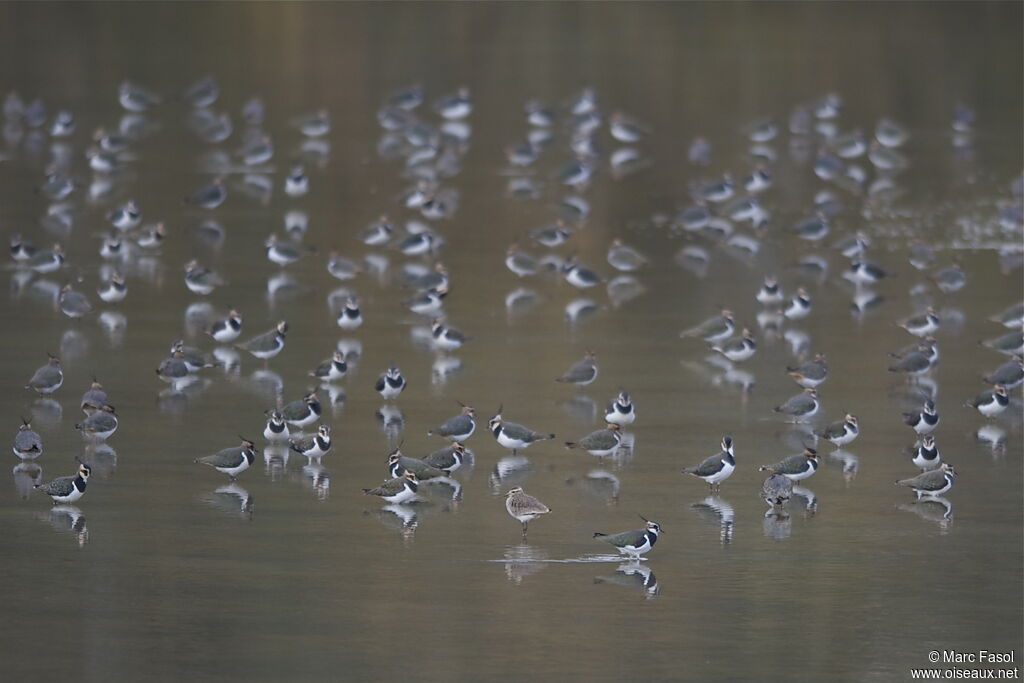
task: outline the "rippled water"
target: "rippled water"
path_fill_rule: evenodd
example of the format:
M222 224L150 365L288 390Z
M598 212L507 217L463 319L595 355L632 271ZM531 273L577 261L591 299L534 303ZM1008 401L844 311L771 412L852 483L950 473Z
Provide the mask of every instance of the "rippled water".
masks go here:
M69 253L67 269L30 280L14 269L0 310L10 323L0 367L7 388L0 401L12 438L20 415L31 417L44 442L42 479L72 473L76 454L94 465L87 495L75 506L56 507L28 488L39 472L16 468L0 492L3 678L130 678L369 679L479 680L521 676L646 680L901 680L934 649L1008 650L1022 643L1021 450L1020 389L1005 416L988 425L962 403L984 388L978 378L1006 359L975 344L1004 332L985 318L1022 298L1021 270L1000 259L998 246L1022 241L996 218L1022 165L1020 4L791 4L299 5L5 5L0 8L0 87L75 110L74 171L82 179L73 231L60 236L39 226L48 204L34 192L52 152L46 138L25 138L0 156L0 228L42 244L60 238ZM743 126L767 116L784 124L791 107L831 91L845 96L839 129L871 129L885 115L909 127L908 168L889 191L867 195L834 188L844 206L819 252L831 262L828 277L814 281L790 267L813 248L787 232L822 187L783 132L775 142L774 187L762 196L773 222L752 260L704 238L668 230L659 219L690 203L690 182L752 168ZM561 136L533 170L536 199L511 198L503 148L526 134L521 105L533 96L557 105L592 84L605 111L621 109L650 124L655 134L638 146L647 165L618 180L602 167L584 192L592 214L562 249L610 277L603 255L615 235L649 254L652 263L619 289L578 291L548 274L520 281L502 266L504 247L555 217L566 192L553 175L571 157ZM411 184L399 159L381 159L376 109L391 91L418 81L431 99L467 83L473 91L472 135L458 174L441 182L459 192L455 215L437 223L452 281L447 320L474 338L454 355L438 356L420 344L424 321L404 309L401 269L408 260L395 250L365 248L354 236L380 214L413 219L396 201ZM184 104L171 100L147 118L157 126L108 198L83 200L92 178L81 155L92 128L117 122L116 85L127 77L169 95L209 72L224 86L215 109L236 113L252 94L264 97L277 154L262 172L277 185L267 204L247 197L231 172L228 202L212 213L181 206L180 198L211 178L208 148L187 130ZM916 473L903 450L914 441L899 412L913 407L886 354L912 341L895 323L932 302L941 312L937 442L960 476L944 504L921 502L891 482ZM801 437L771 409L799 390L783 372L800 357L820 350L829 356L819 426L853 411L863 434L843 452L821 444L821 466L780 516L765 516L757 467L799 451ZM175 393L152 374L175 337L211 349L186 312L205 301L244 312L245 338L286 318L291 326L284 352L266 366L244 354L229 369L205 370L196 385ZM54 291L69 280L93 295L106 212L129 196L138 199L146 220L165 220L170 237L157 256L127 266L129 298L75 322L54 307ZM362 344L358 360L336 392L320 391L336 443L319 464L262 447L263 410L307 391L306 374L344 339ZM359 493L384 479L386 454L398 440L407 455L421 456L443 444L425 432L458 411L458 400L478 409L474 462L412 506L386 506ZM726 305L756 332L758 355L732 370L708 361L705 346L677 335ZM872 236L871 257L896 274L873 289L884 301L860 315L851 311L852 290L838 278L845 260L827 245L858 228ZM288 119L326 105L334 124L324 165L307 164L312 190L301 199L283 197L279 185L301 141ZM560 447L598 427L604 405L622 387L639 409L630 451L603 460ZM811 290L813 314L776 331L757 327L756 289L768 271ZM95 374L107 388L122 425L104 447L82 447L77 400ZM308 214L310 254L284 271L266 261L261 242L295 209ZM969 283L959 293L941 294L906 261L910 237L933 240L941 267L961 258ZM665 533L644 564L622 563L591 535L639 527L638 514L659 521ZM739 469L716 496L678 470L713 453L726 433L734 436ZM511 459L482 428L500 405L506 418L558 436ZM234 484L191 460L237 443L239 434L259 441L257 463ZM323 270L333 248L355 258L374 252L390 260L386 273L339 283ZM554 510L531 524L528 544L503 508L504 491L518 484ZM67 379L50 403L20 388L49 351L62 356ZM207 298L183 286L182 265L192 257L219 270L229 283ZM582 390L552 381L589 348L598 353L600 377ZM388 410L371 386L390 362L402 367L410 386ZM342 285L360 295L366 324L349 333L334 324ZM948 121L958 101L978 111L970 145L953 148ZM698 134L713 141L713 163L705 170L685 163L686 149ZM709 250L707 270L680 268L678 250L696 244ZM582 296L594 300L591 313L567 322L565 307ZM199 229L212 216L225 231L221 241ZM618 146L601 133L603 155Z

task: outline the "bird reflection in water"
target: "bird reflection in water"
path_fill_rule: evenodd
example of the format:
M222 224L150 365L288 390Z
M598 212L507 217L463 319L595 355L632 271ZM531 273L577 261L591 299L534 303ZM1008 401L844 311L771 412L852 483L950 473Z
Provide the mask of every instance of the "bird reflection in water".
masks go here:
M609 507L616 505L619 501L621 486L621 481L615 474L603 469L596 469L589 471L582 479L571 478L566 481L566 485L571 486L579 485L589 493L604 501Z
M258 395L267 399L268 403L273 403L282 393L284 389L284 379L277 373L268 369L257 369L252 372L249 378L249 383L253 391Z
M389 504L375 510L364 510L364 515L374 516L384 525L399 532L404 544L408 545L413 541L419 521L419 513L422 503L414 505L408 504Z
M390 442L396 441L405 425L405 419L403 414L397 406L390 404L384 404L376 411L375 415L378 423Z
M50 398L39 398L32 404L31 411L31 422L48 429L53 429L59 425L62 419L62 405L54 399Z
M706 522L720 527L720 541L723 546L731 543L733 537L735 512L731 504L719 496L709 496L691 505L701 519Z
M307 457L307 462L302 466L301 473L302 471L303 484L312 490L320 502L324 502L328 499L330 491L330 475L329 470L322 465L320 457Z
M519 287L508 292L504 300L507 317L509 320L526 313L536 307L541 301L540 295L534 290L522 287Z
M451 356L446 356L442 355L437 357L432 364L432 382L435 387L441 387L446 384L449 377L462 369L463 362L458 358Z
M660 591L660 587L655 574L649 567L641 563L633 562L619 564L614 575L606 576L599 576L594 578L594 584L610 583L642 591L645 599L651 599L657 596Z
M119 347L123 344L127 325L127 318L123 313L114 311L103 311L98 317L98 323L106 335L108 344L113 348Z
M105 442L91 442L85 448L81 461L89 463L92 470L92 476L97 476L101 479L109 479L116 469L118 458L117 452Z
M524 543L519 545L507 547L504 554L504 568L507 578L516 585L520 585L524 578L535 574L545 569L548 565L546 553L539 549Z
M793 496L802 498L804 502L805 517L811 517L817 512L818 502L816 494L811 490L799 485L794 484L792 490Z
M576 422L587 425L592 424L597 418L598 405L592 398L583 394L576 394L572 398L558 402L558 405L570 418Z
M447 508L452 511L458 511L462 498L462 484L456 479L450 476L442 476L420 481L421 488L426 488L433 493L436 491L439 496L443 494L445 499L451 501L450 506Z
M777 541L786 539L791 535L792 527L792 521L788 512L780 508L774 508L766 511L763 523L763 532L766 537Z
M38 518L42 521L48 522L58 533L70 532L74 537L79 547L83 547L89 540L89 533L86 523L86 519L82 510L76 506L64 504L51 507L47 512L38 514Z
M227 514L245 519L252 520L254 512L254 500L247 490L242 487L236 482L231 483L217 488L211 493L205 495L200 499L205 503Z
M42 483L42 479L43 469L37 462L21 462L12 469L12 474L16 491L21 499L26 500L28 499L35 485Z
M991 449L993 457L999 458L1005 455L1006 449L1006 431L1001 427L995 424L985 424L976 431L975 437L978 442L987 446Z
M270 477L272 481L278 480L286 471L290 455L290 451L288 446L280 444L268 444L263 451L265 467L265 474Z
M507 456L499 459L489 475L489 484L493 495L505 495L504 489L523 483L529 476L533 468L532 464L525 456Z
M841 449L837 449L829 454L829 460L841 464L844 481L848 487L856 477L859 470L859 457L848 451Z
M898 509L915 513L923 519L937 523L941 534L947 534L953 523L953 507L949 499L939 496L921 498L911 503L898 505Z

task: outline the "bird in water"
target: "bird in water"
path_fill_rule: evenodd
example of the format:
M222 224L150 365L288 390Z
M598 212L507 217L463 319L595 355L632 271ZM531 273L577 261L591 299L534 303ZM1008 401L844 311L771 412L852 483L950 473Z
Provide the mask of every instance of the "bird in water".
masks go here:
M660 525L641 516L645 523L645 528L610 535L595 531L593 537L614 546L621 554L637 561L641 560L643 554L651 550L657 541L662 531Z
M91 466L79 460L79 468L75 475L57 478L46 484L36 484L34 488L51 497L54 505L61 504L73 503L82 498L86 492L87 483L92 471Z
M255 460L254 442L241 437L242 441L240 446L224 449L212 455L195 459L194 462L212 467L218 471L228 475L233 482L239 474L249 468Z
M521 522L522 526L522 536L525 541L527 537L528 523L537 517L552 512L548 507L536 498L525 493L521 487L516 487L507 491L505 505L509 515Z
M701 479L707 483L713 492L720 490L721 483L732 475L735 470L736 464L733 449L733 441L731 436L725 435L722 440L720 452L705 459L696 466L684 468L682 473L691 475Z

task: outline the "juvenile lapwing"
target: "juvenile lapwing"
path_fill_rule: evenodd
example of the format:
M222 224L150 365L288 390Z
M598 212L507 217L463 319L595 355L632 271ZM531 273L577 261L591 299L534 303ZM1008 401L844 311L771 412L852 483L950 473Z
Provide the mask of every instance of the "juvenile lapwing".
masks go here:
M914 490L918 498L939 496L948 491L954 483L956 474L953 466L948 463L942 463L940 467L923 473L913 478L895 481L896 485L908 487Z
M73 425L85 436L100 440L104 440L110 437L118 428L118 419L115 412L114 406L107 403L91 414L81 423Z
M798 320L806 317L811 311L811 297L805 288L799 287L796 295L792 297L784 308L782 312L785 318L792 320Z
M579 263L574 256L569 258L562 267L562 273L564 278L567 282L575 287L582 289L593 287L603 281L603 278L591 269Z
M82 498L86 490L88 480L91 474L91 466L79 460L79 468L75 475L57 478L48 483L35 484L33 488L51 497L54 505L61 504L73 503Z
M757 293L755 297L758 302L764 305L775 305L784 302L784 293L778 280L775 276L769 275L764 278L764 281Z
M439 436L454 442L462 442L469 438L475 431L475 410L470 406L459 404L463 406L460 414L450 418L437 428L427 431L428 435Z
M735 329L735 325L733 313L727 309L723 309L720 315L711 318L694 327L680 333L680 337L698 337L708 342L715 342L723 340L731 336Z
M198 261L194 259L185 264L185 275L184 280L188 289L194 293L201 295L208 295L217 287L225 284L225 282L218 273L208 268L199 265Z
M590 384L596 379L598 372L597 359L596 354L587 349L583 358L575 363L559 377L554 380L558 382L575 384L578 386L585 386Z
M846 414L843 420L832 423L818 433L818 435L826 439L838 447L841 448L856 439L859 434L858 418L851 414Z
M540 433L519 424L504 421L501 414L502 410L500 405L498 412L489 420L488 428L502 447L512 450L514 457L518 450L527 448L535 442L555 438L555 433Z
M268 360L279 354L284 347L286 334L289 328L287 321L280 321L274 329L259 335L237 346L242 349L247 351L258 359Z
M450 473L460 468L466 461L467 451L464 445L457 441L445 448L435 451L423 458L423 461L427 464Z
M363 489L363 494L377 496L392 504L399 504L407 502L416 497L418 487L416 475L407 470L402 477L389 479L379 486L372 489Z
M937 468L941 463L941 455L935 441L934 436L927 434L922 437L920 444L911 450L914 454L912 459L912 463L923 471L927 471Z
M681 472L685 474L689 474L705 481L713 492L718 491L722 482L731 476L735 470L736 464L733 449L733 441L731 436L725 435L722 440L720 452L705 459L696 466L684 468Z
M215 340L221 343L226 343L233 342L240 335L242 324L242 318L238 311L231 307L226 317L213 323L208 330L208 334Z
M528 523L536 517L550 513L550 509L536 498L525 493L521 487L516 487L509 490L506 495L505 506L509 515L521 522L522 526L522 536L525 541L527 537Z
M981 415L987 418L991 418L1003 412L1009 404L1009 399L1006 387L997 384L993 389L983 391L964 405L975 408Z
M586 450L591 455L602 457L615 453L622 441L621 426L615 423L607 423L606 428L594 431L582 438L577 442L565 442L566 448Z
M25 387L35 390L38 394L45 395L52 394L62 385L64 377L62 371L60 359L58 357L48 354L49 359L46 365L42 366L36 370Z
M194 462L212 467L218 471L228 475L231 480L235 480L239 474L249 468L255 460L254 442L243 438L239 447L226 448L212 455L195 459Z
M348 368L344 355L339 351L335 350L331 358L324 361L317 366L314 370L309 372L309 376L313 377L323 382L330 382L342 379L346 375Z
M819 407L819 403L817 399L817 391L813 388L805 388L803 392L792 397L782 404L774 408L774 411L785 414L797 419L809 418L817 413Z
M280 410L281 414L288 423L300 429L317 421L320 417L322 413L322 406L320 402L316 391L311 391L299 399L288 403Z
M40 437L31 427L30 421L22 417L22 424L19 428L14 440L13 449L14 454L19 458L23 460L29 460L37 458L42 452L42 442Z
M933 400L927 399L920 410L906 413L902 415L904 423L911 427L918 434L927 434L933 431L936 427L940 419Z
M319 458L326 454L331 448L331 444L330 427L322 424L319 427L315 436L309 439L290 441L290 449L311 459Z
M127 285L122 275L115 271L106 278L101 281L97 289L97 294L101 300L107 303L116 303L125 299L127 294Z
M793 481L799 481L810 477L816 472L819 463L816 451L811 448L807 448L801 453L792 455L777 463L759 467L759 471L767 471L773 474L781 474Z
M606 409L604 418L606 423L613 423L622 426L626 426L635 422L636 416L636 410L627 391L620 391L617 397L612 400Z
M389 366L385 372L380 375L375 385L376 390L381 396L387 400L395 398L403 391L406 386L406 380L397 366Z
M828 376L828 368L825 355L820 353L815 355L814 359L800 365L787 367L787 372L797 383L806 388L815 388L826 380Z
M595 532L593 537L609 544L617 548L620 554L627 556L632 560L641 560L643 554L652 549L662 531L660 525L641 516L645 523L645 528L611 535Z
M792 497L793 491L793 484L791 479L781 474L772 474L763 482L762 489L762 497L768 505L774 509L783 506Z
M267 441L274 442L279 442L288 441L290 436L288 425L284 417L280 411L274 410L269 413L267 419L265 428L263 432L264 437Z

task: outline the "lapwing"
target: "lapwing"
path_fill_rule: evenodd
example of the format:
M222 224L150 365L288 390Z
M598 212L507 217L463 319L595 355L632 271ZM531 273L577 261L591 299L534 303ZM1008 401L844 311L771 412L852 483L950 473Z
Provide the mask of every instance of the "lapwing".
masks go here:
M80 430L84 436L100 440L104 440L110 437L118 429L118 419L116 415L114 406L107 403L87 417L83 422L74 425L75 429Z
M126 203L114 209L108 216L111 223L117 230L126 231L135 228L141 223L141 211L134 200L129 199Z
M450 473L460 468L466 461L467 455L467 451L464 445L457 441L445 448L435 451L423 458L423 461L427 464Z
M936 427L940 419L933 400L927 399L920 410L909 412L902 415L904 423L911 427L918 435L927 434L933 431Z
M405 389L407 382L397 366L389 366L385 372L380 375L375 385L376 390L381 396L387 400L395 399Z
M403 455L398 447L389 454L387 466L389 474L393 478L403 477L406 471L413 473L419 482L447 476L447 472L416 458L411 458Z
M1009 404L1009 399L1006 387L1001 385L996 385L993 389L984 391L979 394L964 405L975 408L983 416L987 418L991 418L1003 412Z
M315 390L308 393L300 399L291 402L285 405L280 411L286 422L300 429L317 421L320 417L322 413L322 406Z
M886 271L876 264L872 262L864 260L854 260L847 271L844 276L857 285L864 285L876 283L889 275Z
M948 463L942 463L939 468L928 471L910 479L898 480L895 484L913 489L919 499L923 497L937 497L948 491L954 484L956 474L953 466Z
M92 312L93 308L87 297L83 294L73 289L72 284L66 284L60 291L58 301L61 311L67 316L71 318L80 318Z
M899 323L899 326L911 334L920 337L925 337L933 333L938 330L940 323L940 319L937 313L933 307L928 306L925 313L911 317Z
M329 113L326 108L322 108L313 112L298 116L291 120L291 125L302 133L305 137L321 137L328 134L331 129L331 119Z
M322 424L319 427L315 436L309 439L301 440L290 440L290 449L311 459L319 458L326 454L331 448L331 444L330 427Z
M115 271L101 281L97 289L97 294L101 300L107 303L116 303L124 300L127 294L127 288L126 283L122 275Z
M331 251L328 257L327 266L327 271L334 277L339 280L346 281L354 278L363 272L363 268L355 261L349 258L342 256L337 251Z
M472 407L460 403L462 410L459 415L450 418L437 428L427 431L427 435L436 435L454 442L462 442L469 438L475 431L475 412Z
M280 321L274 329L259 335L237 346L242 349L247 351L258 359L268 360L279 354L284 347L286 334L289 328L287 321Z
M183 339L177 339L172 342L170 350L172 354L177 351L181 353L189 371L194 373L202 369L218 366L218 362L215 357L195 347L185 346Z
M217 287L225 284L224 280L215 272L205 267L199 265L198 261L194 259L185 264L185 283L188 289L194 293L201 295L208 295Z
M583 358L575 363L559 377L554 381L565 383L571 383L582 387L590 384L596 379L598 372L597 358L594 352L587 350Z
M466 342L472 339L456 329L446 326L441 319L436 318L432 321L431 328L431 333L433 344L437 349L449 351L458 349Z
M530 231L530 237L544 246L549 247L556 247L568 240L572 233L572 229L568 227L563 221L557 221L556 223L539 227Z
M272 442L279 442L288 441L290 436L288 425L284 417L280 411L276 410L269 413L263 435L266 440Z
M302 164L294 164L284 179L284 193L290 197L301 197L308 193L309 189L309 177L306 173Z
M1024 354L1024 331L1016 330L995 338L982 341L981 345L1007 355L1020 355Z
M227 191L222 178L217 177L210 184L200 187L188 195L183 200L185 204L196 206L204 209L211 210L216 208L221 205L227 196Z
M14 440L13 449L14 454L19 458L23 460L31 460L39 457L42 453L42 442L40 437L31 427L30 421L22 417L22 424L19 428Z
M932 369L936 355L935 346L927 343L919 343L916 350L903 354L897 362L888 368L890 372L895 372L904 373L909 378L918 377L927 373Z
M723 340L731 336L735 329L735 325L733 313L727 309L723 309L720 315L713 317L694 327L680 333L680 337L698 337L708 342L715 342Z
M843 420L832 423L823 430L818 432L818 436L825 438L836 446L841 448L855 440L859 434L858 418L851 414L846 414Z
M764 305L775 305L784 302L784 294L778 279L774 276L769 275L765 277L763 282L755 297L758 302Z
M812 305L810 296L806 289L802 287L798 287L796 295L791 298L785 307L782 312L785 318L792 320L798 320L804 318L810 314Z
M435 316L442 311L444 298L448 293L448 287L442 283L437 289L429 289L404 300L402 303L414 313L421 315Z
M303 255L311 249L295 242L280 240L276 234L270 234L264 242L264 247L268 260L275 264L283 267L291 264L301 259Z
M229 343L235 341L240 334L242 326L242 315L232 307L226 317L213 323L208 330L208 334L216 341L222 343Z
M65 257L62 248L59 244L54 244L51 249L40 249L25 263L29 268L35 272L41 274L48 274L56 271L64 265Z
M787 373L801 386L807 388L814 388L818 386L826 380L828 376L828 368L825 355L820 353L815 355L814 359L797 366L787 366Z
M606 428L594 431L582 438L577 442L565 442L565 448L586 450L589 454L600 457L611 455L617 450L622 441L621 426L615 423L607 423Z
M774 509L783 506L792 497L793 491L793 483L790 478L781 474L772 474L763 482L762 489L762 497L768 505Z
M147 89L140 86L129 81L124 81L119 85L118 94L119 102L125 110L135 113L141 113L152 107L161 103L161 98Z
M178 347L172 351L171 356L161 361L156 371L157 375L163 380L169 382L177 382L189 376L191 372L182 352Z
M922 438L920 443L912 450L914 454L912 459L912 463L923 471L927 471L937 468L941 463L941 455L935 441L934 437L930 434L926 434Z
M603 281L603 278L591 269L578 263L574 255L565 262L562 268L562 273L565 280L575 287L582 289L593 287Z
M720 490L721 483L733 474L736 464L733 449L733 441L731 436L725 435L722 440L720 452L705 459L696 466L684 468L681 472L701 479L708 484L712 492Z
M14 234L9 238L10 252L12 259L17 262L26 262L36 253L37 249L33 244L23 239L20 234Z
M757 348L756 342L752 334L749 329L744 328L740 337L735 339L727 340L712 345L711 349L719 353L732 362L741 362L753 356Z
M645 266L650 261L647 257L632 246L627 245L619 238L614 238L608 249L606 257L608 263L617 270L625 272L630 272L635 271Z
M957 291L963 288L966 284L966 275L960 264L955 263L949 267L940 270L929 277L939 290L945 293L949 293Z
M80 461L79 468L75 475L57 478L46 484L36 484L33 488L51 497L54 505L61 504L73 503L82 498L85 493L88 480L91 474L91 466Z
M324 361L317 366L314 370L309 372L309 376L313 377L323 382L330 382L342 379L346 375L348 368L344 355L339 351L335 350L331 358Z
M660 525L641 516L645 523L645 528L611 535L595 532L593 537L609 544L617 548L620 554L628 557L632 560L643 560L642 555L652 549L662 531Z
M819 408L818 395L816 389L812 388L805 388L803 392L792 397L782 404L774 408L775 412L786 414L796 419L801 419L808 418L816 414Z
M1024 382L1024 359L1019 355L1014 355L1011 360L1003 364L989 375L983 377L983 381L992 385L1003 385L1007 390L1015 388Z
M363 489L363 494L377 496L392 504L401 504L416 498L418 486L416 475L407 470L402 477L389 479L379 486L372 489Z
M255 460L255 451L253 442L242 437L241 446L224 449L215 454L195 459L194 462L212 467L218 471L228 475L233 482L239 474L249 468Z
M525 541L527 537L528 523L537 517L552 512L547 506L534 497L525 493L521 487L516 487L509 490L506 495L505 506L509 515L521 522L522 526L522 536Z
M1013 329L1021 327L1024 323L1024 302L1020 302L1012 305L1004 309L998 313L987 319L993 322L997 322L1007 328Z
M454 120L462 119L468 116L471 112L473 107L469 87L462 86L457 89L455 93L443 96L436 100L433 104L434 110L445 119Z
M339 328L346 330L354 330L362 325L363 319L358 301L355 297L350 296L346 300L344 305L338 313L336 317L336 323Z
M502 410L500 405L498 412L489 420L488 428L502 447L512 450L514 457L518 450L527 448L537 441L555 439L555 433L540 433L519 424L504 421L501 414Z
M516 244L511 244L506 251L505 264L508 269L517 276L521 278L527 276L536 274L538 267L537 259L531 254L523 250Z
M364 244L371 246L380 246L385 244L389 241L394 228L389 219L385 216L381 216L378 220L371 224L360 233L359 238Z
M32 389L42 395L48 395L53 393L62 385L64 377L62 371L60 359L58 357L48 354L49 359L47 364L37 369L25 387Z
M798 481L811 477L816 471L819 463L817 452L811 448L807 448L801 453L792 455L777 463L759 467L759 471L766 471L772 474L781 474L793 481Z
M606 409L604 417L606 423L618 424L620 426L627 426L635 422L636 416L636 410L634 405L628 392L624 391L620 391L617 397L612 400Z
M159 222L151 226L145 226L135 233L133 237L136 245L142 249L151 251L161 246L166 238L166 228L164 223Z

